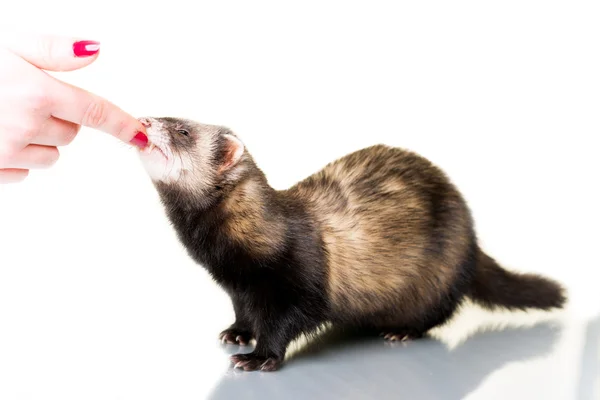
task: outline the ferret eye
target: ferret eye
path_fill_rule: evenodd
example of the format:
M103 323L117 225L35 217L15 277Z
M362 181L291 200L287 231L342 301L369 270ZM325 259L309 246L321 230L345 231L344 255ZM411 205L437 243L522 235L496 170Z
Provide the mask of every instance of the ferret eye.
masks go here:
M177 131L177 132L185 136L189 136L189 132L186 130L180 129L178 130Z

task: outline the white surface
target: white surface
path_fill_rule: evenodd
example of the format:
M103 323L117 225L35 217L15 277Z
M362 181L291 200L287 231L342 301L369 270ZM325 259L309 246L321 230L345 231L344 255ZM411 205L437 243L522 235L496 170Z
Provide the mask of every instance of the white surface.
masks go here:
M133 115L182 116L229 126L239 134L275 187L284 188L347 152L378 142L414 149L443 167L463 191L473 210L482 242L491 255L516 270L544 273L567 284L571 301L556 330L541 324L523 331L508 330L474 336L452 351L443 347L486 321L500 319L471 309L433 340L390 349L378 340L332 349L292 362L278 374L231 375L225 351L216 344L216 335L233 320L229 299L184 253L164 216L155 193L132 150L103 134L84 129L53 169L34 173L23 185L0 188L0 399L172 399L225 398L232 392L243 398L298 398L307 393L344 398L385 398L552 399L599 398L599 356L598 225L598 138L600 98L599 15L597 2L544 1L466 2L408 2L395 8L380 2L362 2L363 7L343 2L303 2L292 8L279 2L201 2L193 9L184 1L87 3L60 1L1 4L0 26L77 35L102 41L101 58L85 70L57 76L110 99ZM518 321L531 325L534 317L518 316Z

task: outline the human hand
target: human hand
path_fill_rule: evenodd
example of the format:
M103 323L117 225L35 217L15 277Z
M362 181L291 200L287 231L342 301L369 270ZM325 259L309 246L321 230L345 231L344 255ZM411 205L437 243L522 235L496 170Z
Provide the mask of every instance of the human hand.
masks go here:
M89 65L98 57L99 43L55 36L15 36L11 37L0 37L0 183L19 182L26 178L30 169L51 167L60 156L57 147L67 145L74 139L82 125L108 133L125 142L141 148L145 147L148 141L144 126L136 119L105 99L54 78L44 71L71 71Z

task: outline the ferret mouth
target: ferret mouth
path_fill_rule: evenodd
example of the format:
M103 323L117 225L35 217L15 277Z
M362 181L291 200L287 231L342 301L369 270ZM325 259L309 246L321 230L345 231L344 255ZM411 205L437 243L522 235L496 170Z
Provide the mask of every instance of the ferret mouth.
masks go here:
M142 150L140 151L144 154L151 154L152 152L156 150L161 156L168 160L168 158L165 151L159 146L152 142L149 142L147 146Z

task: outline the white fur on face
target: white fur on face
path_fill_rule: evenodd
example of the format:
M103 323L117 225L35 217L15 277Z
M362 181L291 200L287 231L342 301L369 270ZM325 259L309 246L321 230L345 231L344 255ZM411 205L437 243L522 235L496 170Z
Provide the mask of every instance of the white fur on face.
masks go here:
M146 130L148 136L149 142L147 147L139 152L143 164L152 180L160 182L169 183L178 181L182 176L185 171L191 170L192 164L188 156L173 153L170 146L170 137L162 122L151 118L147 118L153 123Z
M205 125L186 121L187 125L194 125L194 133L195 145L189 148L174 150L171 145L171 135L165 122L152 118L145 118L151 122L146 130L150 144L144 150L140 151L140 157L145 168L153 181L167 183L174 183L199 193L205 193L211 186L215 179L216 173L214 163L216 141L220 127L209 125ZM170 129L177 129L177 126L171 126Z

